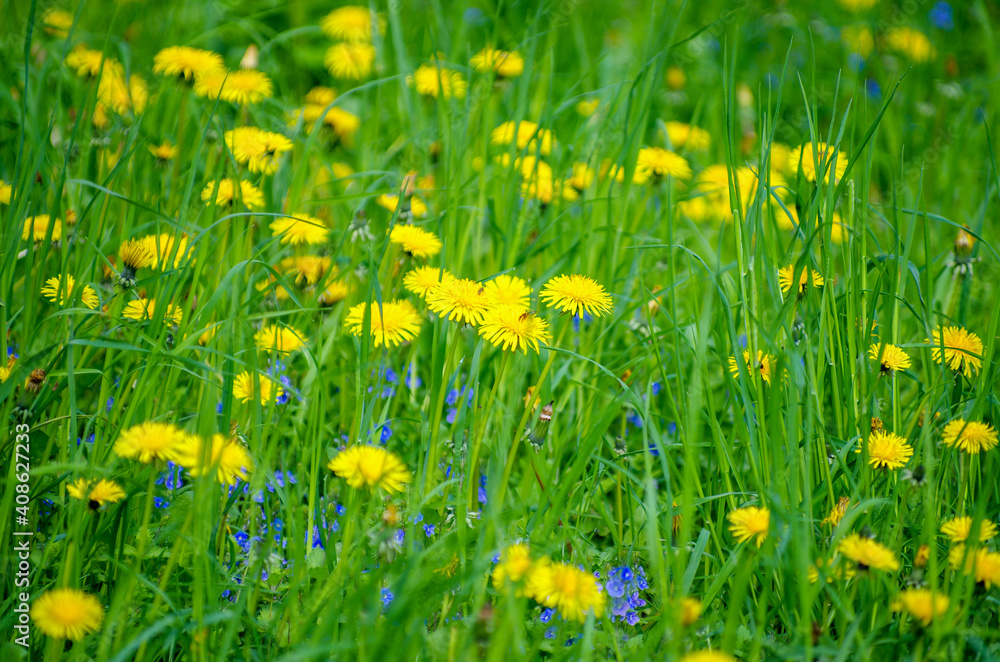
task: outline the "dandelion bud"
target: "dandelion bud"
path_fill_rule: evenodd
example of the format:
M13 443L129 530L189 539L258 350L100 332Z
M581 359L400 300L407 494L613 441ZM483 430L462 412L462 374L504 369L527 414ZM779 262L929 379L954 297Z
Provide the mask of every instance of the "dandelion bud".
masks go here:
M540 450L545 440L553 415L554 410L553 407L554 401L552 401L542 408L537 423L529 432L528 441L536 451Z
M31 393L38 393L46 377L46 371L42 369L35 369L30 374L24 385L25 390Z
M240 69L257 69L259 61L259 50L256 45L250 45L247 49L243 57L240 62Z

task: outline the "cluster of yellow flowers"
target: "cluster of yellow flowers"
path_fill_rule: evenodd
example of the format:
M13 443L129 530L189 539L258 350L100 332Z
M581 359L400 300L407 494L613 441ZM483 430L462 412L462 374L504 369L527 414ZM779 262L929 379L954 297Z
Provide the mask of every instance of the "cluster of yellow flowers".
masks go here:
M519 543L510 546L503 550L500 560L492 572L492 582L497 591L506 591L513 587L517 595L530 597L546 607L556 609L564 619L584 622L589 614L599 619L603 614L607 603L606 594L594 576L571 564L554 562L548 557L532 559L527 544Z

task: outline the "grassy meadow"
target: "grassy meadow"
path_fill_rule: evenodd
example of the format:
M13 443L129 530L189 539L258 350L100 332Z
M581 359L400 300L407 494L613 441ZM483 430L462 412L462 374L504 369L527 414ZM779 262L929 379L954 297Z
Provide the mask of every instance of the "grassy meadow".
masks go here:
M994 2L742 0L376 1L362 7L304 0L95 1L17 0L0 5L0 351L0 506L0 660L84 661L347 660L990 661L1000 659L999 322L1000 9Z

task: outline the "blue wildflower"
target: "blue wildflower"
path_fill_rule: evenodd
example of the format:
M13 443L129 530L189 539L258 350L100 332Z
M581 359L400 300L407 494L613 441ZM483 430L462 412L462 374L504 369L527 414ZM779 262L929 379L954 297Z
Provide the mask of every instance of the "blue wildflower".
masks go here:
M929 18L932 25L937 28L946 31L951 31L955 28L953 9L949 3L942 0L934 4L929 13Z

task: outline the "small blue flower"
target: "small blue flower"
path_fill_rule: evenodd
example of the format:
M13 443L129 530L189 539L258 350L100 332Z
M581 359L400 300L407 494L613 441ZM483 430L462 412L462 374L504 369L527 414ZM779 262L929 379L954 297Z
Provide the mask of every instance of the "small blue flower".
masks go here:
M387 588L382 588L380 594L380 598L383 608L383 609L387 609L390 605L394 598L394 594Z
M662 390L662 385L659 381L654 381L651 385L651 392L653 396L657 396Z
M107 401L105 406L106 410L106 412L110 412L112 410L114 403L114 397L112 396L113 397L109 397Z
M554 614L554 610L550 608L545 608L542 612L539 618L540 622L544 623L548 623L552 618Z
M556 635L556 626L551 626L553 627L548 628L544 634L545 639L554 639Z
M157 508L165 508L169 506L169 501L160 497L154 497L154 506Z
M385 445L389 439L393 436L393 432L388 421L381 426L379 438L382 445Z
M405 531L402 529L398 529L394 535L394 539L397 545L402 545L404 541L405 537Z
M423 521L424 517L423 514L418 512L418 513L410 519L413 524L417 524Z
M953 9L949 3L942 0L934 4L929 13L929 19L933 26L944 31L951 31L955 28Z
M434 536L435 531L435 525L431 524L427 524L423 526L424 533L428 537Z

